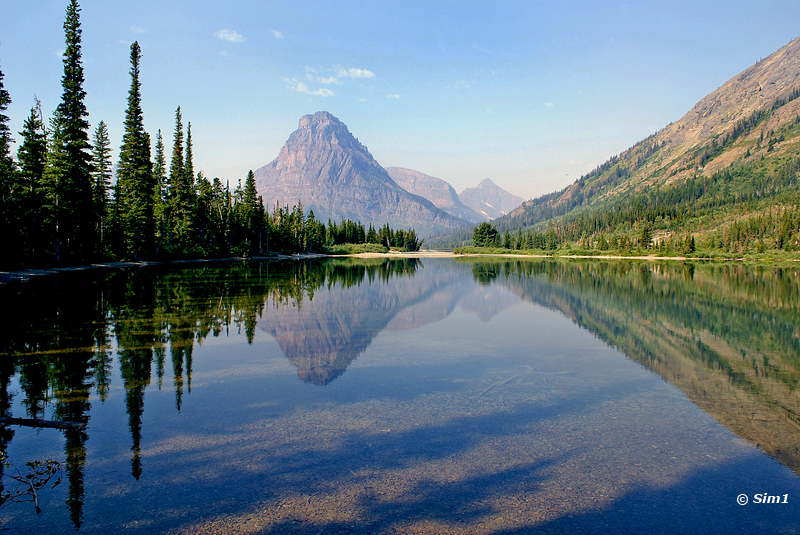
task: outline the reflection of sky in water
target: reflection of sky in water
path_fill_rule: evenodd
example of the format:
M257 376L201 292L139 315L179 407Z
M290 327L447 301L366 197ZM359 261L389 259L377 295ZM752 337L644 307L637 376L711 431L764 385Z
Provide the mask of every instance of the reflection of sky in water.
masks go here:
M468 272L444 274L428 266L411 278L392 278L375 300L400 305L385 310L374 333L377 310L369 317L358 316L358 299L375 297L379 282L326 293L323 289L300 309L266 307L251 346L233 330L194 347L191 393L184 391L181 412L176 411L173 382L168 372L159 391L155 376L145 393L141 449L143 472L138 482L131 477L131 441L119 371L114 370L110 395L103 404L93 396L87 455L84 533L109 531L199 533L448 533L526 533L531 526L554 532L775 532L795 533L800 484L797 476L723 427L671 385L554 311L522 301L502 285L478 286ZM280 333L298 328L289 320L316 318L315 306L346 323L338 334L363 324L370 339L346 370L324 386L305 383L280 347ZM43 496L43 513L36 517L27 503L1 512L4 525L16 532L71 532L63 485ZM8 447L11 458L63 457L63 440L57 431L21 429ZM786 506L737 506L736 495L759 492L790 495Z

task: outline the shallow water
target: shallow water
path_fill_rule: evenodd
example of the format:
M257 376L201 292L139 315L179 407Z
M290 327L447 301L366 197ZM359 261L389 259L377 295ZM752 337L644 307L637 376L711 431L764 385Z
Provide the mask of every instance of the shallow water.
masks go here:
M86 430L7 426L0 437L9 461L24 471L25 461L51 458L64 464L63 483L40 491L42 513L37 515L31 503L13 503L0 510L1 526L17 533L106 533L116 530L135 533L529 533L649 531L671 533L798 532L800 489L800 393L800 284L798 268L539 260L337 259L312 262L209 264L64 275L0 287L7 314L0 336L3 388L2 408L8 416L86 422ZM762 494L780 497L785 504L756 504ZM751 503L737 505L740 493Z

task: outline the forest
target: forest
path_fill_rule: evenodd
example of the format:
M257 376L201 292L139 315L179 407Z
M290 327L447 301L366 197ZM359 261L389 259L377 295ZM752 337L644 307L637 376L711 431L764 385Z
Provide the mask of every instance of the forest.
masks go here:
M800 249L800 212L797 208L800 198L800 156L791 158L772 170L758 163L738 163L708 176L696 175L678 184L644 190L610 202L581 207L558 215L542 215L548 204L542 203L535 206L543 220L529 219L535 210L529 210L523 216L482 223L473 229L471 247L464 247L465 235L457 236L461 243L453 243L456 252L514 251L547 253L568 251L574 254L639 254L715 256L790 256Z
M12 98L3 85L4 74L0 70L0 233L5 239L0 269L17 269L30 266L74 265L111 260L168 260L198 258L255 257L272 253L353 252L353 248L336 247L345 244L374 244L374 250L418 250L421 243L413 229L370 228L349 220L325 223L316 219L312 210L305 215L302 205L266 207L257 193L252 171L231 190L230 184L195 173L191 123L184 124L180 106L176 110L171 152L166 148L161 129L156 133L154 151L150 134L145 130L141 98L141 50L138 40L130 46L130 84L124 123L124 134L114 172L107 124L101 120L90 133L82 62L80 8L76 0L71 0L66 10L61 101L50 118L45 120L40 102L36 99L20 133L21 139L14 159L7 110Z

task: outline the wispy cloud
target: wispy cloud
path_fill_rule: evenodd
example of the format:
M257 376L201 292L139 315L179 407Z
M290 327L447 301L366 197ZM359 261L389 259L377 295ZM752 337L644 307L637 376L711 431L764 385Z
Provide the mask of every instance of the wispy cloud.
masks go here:
M280 40L284 39L284 34L283 36L282 32L275 30L271 30L275 38L276 39Z
M231 42L241 42L245 41L245 37L237 32L233 30L227 29L223 29L212 34L218 39Z
M345 85L347 79L369 79L375 77L375 73L367 69L350 68L346 68L341 65L335 65L331 67L318 68L306 66L304 76L306 83L299 82L297 78L285 79L288 88L293 91L306 94L327 97L335 94L332 90L327 88L312 89L308 86L319 84L326 86L335 85Z
M300 93L316 96L327 97L334 96L335 94L332 90L325 88L311 89L305 84L296 80L286 80L288 89Z
M545 106L549 107L553 107L554 105L554 103L552 102L547 102L546 101Z
M133 26L129 28L131 32L138 34L142 34L146 33L146 30L144 28L137 26Z
M392 99L400 99L400 95L398 94L389 94L388 93L387 98Z
M342 67L339 67L338 72L338 76L342 78L372 78L376 75L371 71L366 69L362 69L352 68L346 69Z

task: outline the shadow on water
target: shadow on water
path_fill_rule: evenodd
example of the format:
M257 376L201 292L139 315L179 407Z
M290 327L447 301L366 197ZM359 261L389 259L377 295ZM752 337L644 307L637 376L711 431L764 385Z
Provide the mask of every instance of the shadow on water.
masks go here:
M769 487L777 468L755 475L731 460L674 474L669 483L619 484L622 491L599 497L568 491L590 465L574 459L594 454L591 443L571 443L547 449L548 422L593 417L600 402L612 402L607 393L587 387L577 396L514 403L477 415L450 414L444 421L411 413L403 415L412 428L329 431L303 423L309 440L263 442L266 420L255 411L236 418L237 432L220 425L219 436L185 446L174 455L155 455L142 445L145 392L153 383L174 390L175 411L184 411L191 390L196 346L204 340L236 330L252 343L259 328L273 337L302 381L323 387L341 376L384 330L412 330L447 317L459 305L486 321L510 305L484 291L499 284L521 299L555 310L682 390L689 399L730 429L800 473L798 384L800 377L800 285L797 267L498 260L430 263L423 269L420 260L344 260L317 262L243 263L160 269L150 268L65 276L0 287L7 313L0 327L0 416L13 417L10 383L16 375L26 417L89 423L92 391L103 402L109 394L114 362L121 378L130 440L130 478L138 480L150 470L150 483L130 492L157 494L160 511L149 513L143 531L210 532L233 528L255 533L534 533L640 531L680 533L795 532L796 506L736 506L737 493L798 491L797 481L780 476L784 489ZM63 430L69 516L75 529L84 527L86 452L89 430ZM407 400L423 396L421 388L404 397L377 386L343 396L342 402ZM288 400L270 409L273 420L286 422L301 403ZM88 523L101 530L130 517L123 506L106 520L91 518ZM8 425L0 425L0 452L5 453L15 433ZM510 440L520 455L511 460L495 453ZM612 487L616 476L605 458L600 467ZM176 480L191 488L192 495L167 490ZM652 466L670 465L671 460L651 460ZM615 396L632 396L632 385ZM250 508L251 501L269 514ZM437 386L443 394L454 386Z
M537 487L548 485L547 476L543 474L556 460L528 465L501 473L443 485L419 485L413 489L414 499L398 503L377 503L371 498L362 498L357 505L365 520L360 522L325 521L305 523L293 518L287 518L267 528L247 530L260 535L295 534L384 534L405 532L434 534L463 533L482 533L494 535L562 534L655 533L696 535L742 533L768 533L791 534L800 533L796 521L796 508L789 505L737 505L735 489L710 488L707 482L735 478L738 466L733 463L701 471L675 485L665 488L643 487L634 489L610 503L576 513L558 514L558 505L547 505L542 511L552 512L555 519L539 520L537 512L529 517L514 510L512 503L510 515L519 515L512 523L517 527L492 529L493 517L497 512L496 507L481 504L507 492L509 482L526 481L524 491L534 499ZM749 482L739 480L740 488L753 487Z

